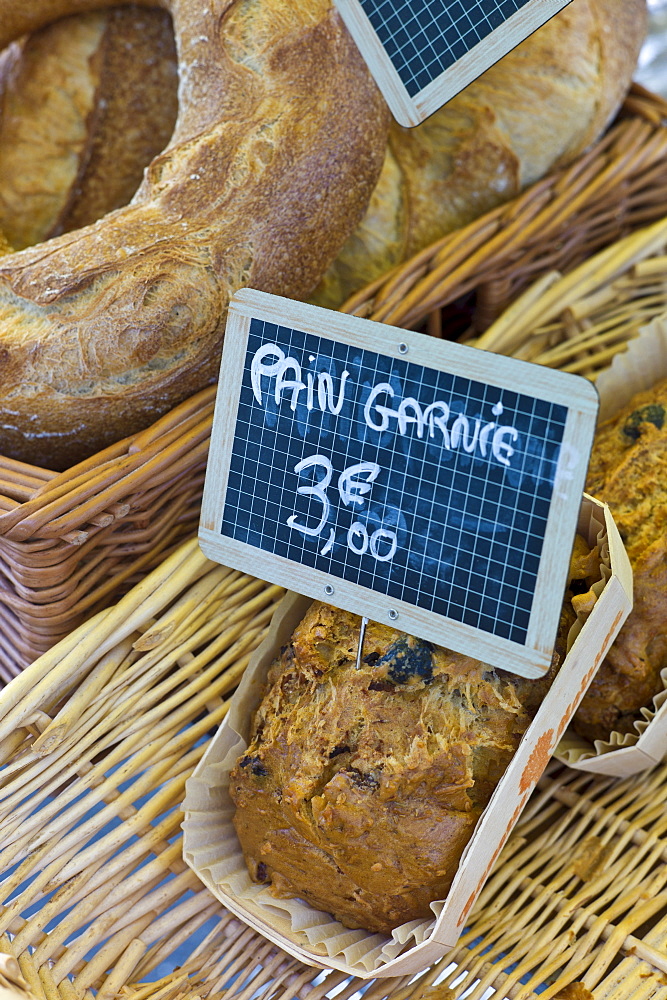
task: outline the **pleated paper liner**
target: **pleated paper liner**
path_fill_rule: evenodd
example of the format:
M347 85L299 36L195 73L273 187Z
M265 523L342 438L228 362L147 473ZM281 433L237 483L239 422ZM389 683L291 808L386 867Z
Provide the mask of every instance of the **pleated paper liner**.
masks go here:
M564 734L555 755L571 767L602 774L624 777L652 767L667 755L667 667L661 673L664 688L656 693L650 706L643 707L634 724L635 733L622 733L612 732L606 741L596 740L593 744L568 731ZM642 328L638 336L630 342L626 351L615 355L611 366L600 374L596 383L600 396L600 416L602 420L610 419L638 393L648 389L667 376L667 313ZM667 614L667 595L665 595L666 618Z
M591 546L600 546L601 578L594 587L597 600L586 619L576 622L569 637L570 648L559 673L481 817L465 851L447 898L432 904L434 920L412 921L394 930L391 936L347 929L328 914L315 910L301 900L273 898L269 888L250 881L232 821L234 807L228 794L229 772L247 745L251 715L257 705L269 665L311 602L297 595L289 595L276 612L267 638L251 661L229 711L203 759L186 786L184 834L184 858L225 906L276 944L305 963L334 968L361 978L393 976L415 973L437 959L457 942L473 905L519 815L604 654L630 610L630 570L625 552L607 507L586 496L582 505L578 529Z

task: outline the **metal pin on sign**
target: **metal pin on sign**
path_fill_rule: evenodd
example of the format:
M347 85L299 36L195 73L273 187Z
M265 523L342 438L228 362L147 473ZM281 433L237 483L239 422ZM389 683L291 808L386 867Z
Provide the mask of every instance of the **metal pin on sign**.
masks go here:
M360 669L363 644L366 629L369 619L363 615L361 619L360 632L355 667L356 669Z

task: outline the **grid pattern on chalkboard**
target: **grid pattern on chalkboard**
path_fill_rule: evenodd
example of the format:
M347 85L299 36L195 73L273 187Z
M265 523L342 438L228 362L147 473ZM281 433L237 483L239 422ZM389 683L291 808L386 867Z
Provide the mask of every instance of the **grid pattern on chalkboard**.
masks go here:
M221 527L221 534L383 594L517 642L525 640L552 493L558 451L566 416L565 407L340 343L255 319L251 326ZM485 458L480 444L481 427L504 420L492 410L501 403L518 431L511 467L491 458L490 435ZM370 429L363 413L373 386L390 385L395 394L378 395L379 406L413 398L419 405L407 404L403 433L397 419L383 432ZM276 372L259 380L260 404L251 389L251 359L266 344L277 345L285 358L295 359L282 375L284 386L275 400ZM370 483L357 471L351 479L369 490L344 503L345 470L372 462L380 470ZM435 410L432 428L415 424L420 409L440 399L451 403L448 429L441 410ZM383 411L370 409L372 422L380 423ZM280 355L266 355L269 368ZM324 370L331 381L316 377Z
M413 97L531 0L360 0L361 5L409 95Z

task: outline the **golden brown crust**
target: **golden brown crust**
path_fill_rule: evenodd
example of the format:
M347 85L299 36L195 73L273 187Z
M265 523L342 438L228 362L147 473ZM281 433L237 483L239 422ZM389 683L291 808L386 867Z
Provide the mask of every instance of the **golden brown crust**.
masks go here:
M452 656L384 626L368 623L362 669L354 670L359 618L316 603L296 630L291 643L269 673L268 690L255 719L255 738L230 777L230 791L237 805L235 822L250 871L260 881L271 880L273 892L302 896L316 907L331 911L347 925L385 931L406 920L429 915L429 901L443 897L483 805L472 798L474 747L478 747L486 761L508 761L528 720L508 685L485 677L482 665L461 656ZM488 723L470 740L472 719L488 711Z
M62 18L0 52L0 227L17 250L90 223L129 202L141 182L144 168L168 143L177 115L177 67L171 20L166 12L132 6Z
M445 897L473 829L559 667L574 614L566 600L550 676L538 681L528 681L371 621L366 631L360 670L355 667L360 618L315 602L269 671L264 697L252 723L251 742L230 775L230 793L237 807L234 821L252 879L271 884L272 894L299 896L315 907L332 913L347 926L385 932L405 921L432 916L430 902Z
M91 64L103 33L104 15L96 13L83 17L67 19L8 46L0 55L0 226L16 250L40 241L51 232L75 182L87 141L87 123L95 102L96 78Z
M177 116L177 63L171 20L166 12L132 7L104 11L104 27L97 50L89 64L96 77L95 103L88 120L86 148L80 157L78 175L56 223L43 239L85 226L129 202L141 183L144 169L168 144ZM42 72L47 73L49 68L42 60Z
M170 6L179 47L180 112L169 148L153 161L132 203L88 227L3 258L0 264L0 411L4 453L57 468L145 425L216 376L227 303L234 289L247 285L299 298L313 285L362 214L378 174L386 140L387 110L358 52L328 0L293 5L284 0L218 0L204 5L192 0L173 0ZM48 16L97 6L86 1L36 3L27 11L0 0L3 34L36 29Z
M609 504L627 551L633 571L633 609L596 675L573 720L574 729L587 739L607 739L611 731L631 732L641 706L649 705L653 696L663 688L659 672L667 666L667 628L665 614L665 595L667 591L667 506L664 501L664 491L667 480L667 384L667 380L638 395L619 413L600 427L596 436L589 468L587 490Z
M517 193L547 172L575 158L598 137L618 107L629 85L646 28L646 0L575 0L417 128L405 129L393 122L383 173L366 215L310 299L333 308L358 289L445 234L459 228Z

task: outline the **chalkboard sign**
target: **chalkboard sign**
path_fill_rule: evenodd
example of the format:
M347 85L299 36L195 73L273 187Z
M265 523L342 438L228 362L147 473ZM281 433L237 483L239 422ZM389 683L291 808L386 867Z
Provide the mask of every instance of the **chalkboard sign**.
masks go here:
M597 392L583 378L244 288L232 300L226 333L200 529L201 548L213 559L297 591L528 676L541 676L551 659L597 411Z
M416 126L565 6L571 0L333 0L358 46L396 119L405 126Z

